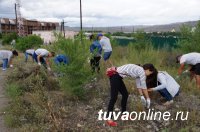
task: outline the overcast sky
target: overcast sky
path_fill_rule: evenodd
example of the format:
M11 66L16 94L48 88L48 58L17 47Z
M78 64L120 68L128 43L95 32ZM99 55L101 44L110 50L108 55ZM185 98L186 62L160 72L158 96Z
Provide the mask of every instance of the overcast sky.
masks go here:
M111 26L134 25L148 25L165 24L177 22L181 22L195 20L200 20L200 0L82 0L83 12L83 26ZM69 22L65 25L72 26L79 26L79 0L21 0L21 11L24 18L31 19L36 19L44 21L52 21L59 22L63 19ZM14 18L14 6L15 0L0 0L0 17L5 17Z

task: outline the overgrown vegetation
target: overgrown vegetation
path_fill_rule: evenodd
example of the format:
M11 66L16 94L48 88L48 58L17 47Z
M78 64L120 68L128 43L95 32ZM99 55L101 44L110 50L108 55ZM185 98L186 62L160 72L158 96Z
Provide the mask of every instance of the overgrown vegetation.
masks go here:
M178 45L181 50L181 51L186 52L200 52L200 20L197 24L197 25L195 29L191 29L193 28L186 25L183 25L181 28L181 35L184 39L178 42Z
M97 114L100 109L106 110L109 94L109 82L105 74L105 67L101 63L101 73L97 75L92 75L88 61L88 57L90 56L89 47L90 42L84 40L82 45L79 40L67 40L58 35L56 42L49 46L43 46L50 51L54 51L58 54L64 54L68 56L70 60L70 65L52 65L54 73L47 72L44 68L32 63L26 64L19 59L15 63L17 66L8 77L7 88L7 94L12 100L10 105L7 109L5 120L8 126L19 128L20 131L109 131L154 131L158 130L163 131L175 131L179 130L184 131L198 131L200 119L196 117L200 117L200 100L199 98L200 90L196 88L194 80L190 81L189 77L185 75L177 81L181 84L181 92L180 96L176 98L173 106L165 110L170 111L173 115L178 111L189 111L190 113L187 121L170 121L170 123L163 121L129 121L127 122L119 121L119 126L115 128L110 128L103 125L104 121L97 121ZM136 37L142 42L137 45L130 44L126 47L113 44L112 40L113 48L113 54L111 58L112 61L115 66L119 66L130 63L138 64L151 63L155 64L158 70L162 71L166 71L173 76L176 76L178 66L175 62L175 58L177 54L186 52L185 47L179 46L178 49L171 49L170 51L165 48L158 49L151 45L142 32L139 32ZM128 105L128 111L141 111L145 109L141 105L140 100L132 79L124 79L130 95ZM189 43L199 43L199 41L196 37L200 30L197 26L197 29L192 33L188 30L185 34L189 33L194 34L194 39L189 39L183 40ZM160 102L160 96L156 94L150 94L153 101L152 107L158 110L157 106ZM119 102L117 102L116 107L119 108ZM145 45L139 45L143 43Z
M33 35L28 36L19 38L17 42L15 47L16 49L24 52L26 49L33 48L35 47L36 48L40 47L43 43L43 41L39 36Z
M11 45L9 44L13 41L11 40L17 40L18 38L17 32L16 34L15 32L13 33L4 34L3 33L2 38L3 45Z

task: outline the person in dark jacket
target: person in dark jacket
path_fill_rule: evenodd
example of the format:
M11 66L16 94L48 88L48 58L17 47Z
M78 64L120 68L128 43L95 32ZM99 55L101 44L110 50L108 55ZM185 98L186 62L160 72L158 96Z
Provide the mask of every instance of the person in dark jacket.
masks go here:
M99 66L101 58L102 48L99 42L99 41L94 39L94 35L91 35L90 37L90 41L92 41L92 44L90 46L90 53L92 54L92 58L90 59L90 63L92 70L92 72L95 72L96 69L99 74L100 68L100 66Z

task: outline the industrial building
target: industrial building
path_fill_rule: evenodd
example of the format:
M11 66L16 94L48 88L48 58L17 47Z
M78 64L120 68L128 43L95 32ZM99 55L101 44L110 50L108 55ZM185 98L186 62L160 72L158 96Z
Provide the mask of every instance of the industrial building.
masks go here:
M59 25L59 23L49 22L43 22L35 20L31 20L23 19L23 23L24 33L26 35L32 34L33 31L49 31L56 30L56 27L60 26ZM16 19L2 18L0 18L0 33L8 33L17 32Z

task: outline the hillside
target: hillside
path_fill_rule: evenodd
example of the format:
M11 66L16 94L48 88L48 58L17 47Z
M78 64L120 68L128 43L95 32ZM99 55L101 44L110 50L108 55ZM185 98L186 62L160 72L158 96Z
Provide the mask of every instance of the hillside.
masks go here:
M96 31L111 32L111 33L116 32L133 32L133 30L135 31L140 30L144 30L146 32L167 32L173 30L171 29L175 29L175 31L180 31L180 26L183 24L190 25L188 26L194 27L197 23L199 21L189 21L187 22L180 22L174 23L163 25L141 25L125 26L109 27L83 27L83 30L86 31ZM79 31L80 28L78 27L65 27L67 31L68 30Z

